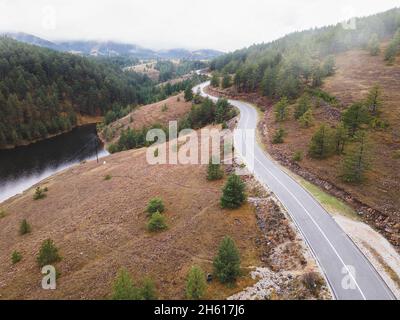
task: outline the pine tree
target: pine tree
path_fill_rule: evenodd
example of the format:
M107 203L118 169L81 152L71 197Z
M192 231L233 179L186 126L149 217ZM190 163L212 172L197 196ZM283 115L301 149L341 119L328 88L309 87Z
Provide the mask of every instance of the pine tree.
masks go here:
M51 264L57 262L61 260L61 258L58 253L58 250L54 243L52 239L48 239L44 241L43 242L37 257L37 261L40 267Z
M382 104L381 94L381 90L379 86L377 85L376 85L372 87L368 94L367 100L366 103L367 106L372 115L377 115Z
M217 123L221 123L225 121L229 108L229 104L227 100L222 98L223 99L218 99L217 104L216 102L215 117L215 122Z
M230 283L234 282L241 273L240 268L240 257L239 252L232 238L226 236L220 244L217 256L215 258L213 264L214 269L214 273L218 280L223 283Z
M147 229L151 232L155 232L167 229L167 225L165 221L165 217L160 213L158 212L156 212L152 214L147 225Z
M284 97L274 106L275 120L277 122L281 122L285 120L286 120L287 114L288 103L289 105L288 98Z
M369 119L368 112L364 105L360 103L356 103L352 105L347 109L347 110L343 112L342 116L342 120L344 124L349 131L349 136L353 137L362 124L365 124L369 122Z
M307 128L313 125L314 121L313 113L311 108L310 107L299 119L299 120L301 127L306 128Z
M277 73L276 68L269 67L265 70L264 75L261 84L261 91L264 96L272 97L275 95L276 91Z
M231 86L232 82L231 84L231 76L227 73L225 73L222 80L222 88L225 89Z
M20 235L24 235L31 232L31 227L29 223L28 223L26 219L23 219L20 224L19 233Z
M214 74L213 72L210 85L213 87L219 87L220 85L220 81L218 76L215 72Z
M396 32L393 38L389 44L385 52L385 60L389 63L391 64L392 63L395 61L396 57L400 50L400 27Z
M280 128L276 130L273 136L272 141L273 144L280 144L284 142L285 130L282 128Z
M299 100L295 108L294 115L295 120L296 119L299 119L303 114L307 112L307 111L310 107L310 97L306 94L304 94Z
M368 43L368 50L370 54L370 55L375 56L379 55L380 51L380 45L378 36L376 33L372 35Z
M350 183L361 183L365 178L365 172L369 169L370 165L369 144L368 146L366 134L364 132L360 132L356 137L357 143L348 153L345 158L343 164L342 173L342 177L343 181Z
M332 152L332 135L330 129L324 124L322 124L319 128L314 134L311 139L311 142L309 146L309 155L314 158L321 159L328 157Z
M211 158L208 165L207 172L207 179L210 181L216 180L220 180L223 176L223 172L221 169L220 163L213 163L215 162L213 158Z
M136 300L139 298L139 294L138 290L134 285L132 279L130 275L126 269L120 269L114 282L113 287L112 299L115 300Z
M348 133L346 129L343 124L344 123L340 123L335 130L334 137L335 151L337 155L343 154L344 150L348 137Z
M157 295L154 282L149 278L145 278L142 283L142 285L140 289L139 288L140 299L143 300L155 300L157 299Z
M150 215L157 212L161 213L164 212L165 208L165 207L161 198L156 197L151 199L150 200L146 208L146 212Z
M15 264L21 261L22 259L22 254L19 252L15 250L14 250L11 257L12 264Z
M206 282L205 275L203 271L200 267L196 266L192 266L188 274L186 285L186 297L189 299L197 300L202 298L205 292L206 288Z
M244 183L239 176L235 174L231 174L228 179L223 189L223 194L220 201L222 208L234 209L238 208L242 205L246 198L244 191L245 187Z
M193 94L191 86L187 86L184 92L184 97L185 101L192 101L193 99Z

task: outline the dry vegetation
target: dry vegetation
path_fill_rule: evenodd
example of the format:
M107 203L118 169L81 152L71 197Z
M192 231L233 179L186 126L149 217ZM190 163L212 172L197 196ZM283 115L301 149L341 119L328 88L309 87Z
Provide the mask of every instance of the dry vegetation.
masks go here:
M280 289L271 296L266 287L264 298L315 298L317 293L308 290L301 280L305 271L317 270L314 259L304 257L308 252L301 248L301 241L285 216L261 187L255 187L251 177L247 178L248 196L261 198L262 204L252 201L233 211L221 210L219 203L224 180L209 182L206 178L206 165L149 165L145 157L147 148L116 153L104 159L106 163L98 164L94 161L74 166L41 182L40 187L49 189L44 199L32 200L36 186L0 205L7 214L0 220L0 299L96 299L109 298L113 281L119 269L124 266L137 281L147 276L155 281L159 298L180 299L185 298L185 284L187 273L192 265L199 265L207 273L212 272L212 262L222 238L228 234L235 240L241 255L243 275L234 286L224 286L214 279L208 286L205 298L223 299L259 282L249 275L257 267L268 268L273 276L285 281L273 285ZM62 260L55 265L60 274L55 291L45 291L40 288L41 275L36 259L42 240L52 238L59 249ZM164 200L168 229L159 233L151 234L146 229L147 218L145 211L148 200L157 196ZM30 223L31 233L22 236L18 234L19 224L24 218ZM22 260L15 264L11 264L11 254L15 251L22 253ZM281 279L279 271L292 274ZM233 167L227 166L226 171L231 171ZM322 297L330 297L325 293Z
M314 110L315 123L313 127L305 129L300 127L299 123L289 116L289 120L283 123L286 132L285 143L280 145L272 145L270 139L265 140L273 154L280 159L287 162L297 150L304 154L304 159L300 162L298 171L304 170L344 191L348 195L346 200L355 205L359 209L360 203L377 210L378 212L370 210L365 217L373 225L385 233L389 240L398 247L400 243L400 169L400 160L395 157L395 152L400 149L400 92L399 88L400 74L400 63L393 66L387 66L381 56L373 57L366 52L361 50L348 52L337 56L336 61L338 70L334 76L326 80L323 89L338 98L342 106L335 108L327 105ZM307 156L308 145L312 135L320 123L324 122L335 126L340 118L340 110L352 103L366 98L368 91L374 84L379 84L383 91L383 105L381 118L388 121L390 126L384 130L371 130L369 135L372 147L372 160L371 169L367 174L367 179L362 185L354 185L343 183L340 177L342 162L340 156L333 156L324 160L315 160ZM270 137L270 133L277 129L279 125L275 123L271 108L266 113L262 126L262 131L265 137Z
M140 129L156 124L168 125L168 121L176 121L180 119L190 111L193 102L185 102L183 93L170 97L164 100L151 104L139 107L135 109L125 117L114 122L108 125L112 138L107 140L102 133L101 137L108 144L116 141L120 135L120 132L128 128L136 129Z
M151 79L155 81L158 81L160 72L156 69L155 70L156 61L149 61L131 67L127 67L126 70L132 71L134 72L141 73L146 75Z
M302 128L292 115L295 105L291 106L288 119L281 124L275 122L271 100L256 94L237 94L232 88L225 90L208 89L214 93L254 102L265 113L259 127L262 139L271 154L279 161L310 181L319 185L331 193L350 203L358 211L363 213L364 219L381 232L399 249L400 245L400 147L400 57L393 66L389 66L384 62L382 53L378 56L370 56L367 51L359 50L355 50L336 55L336 63L337 69L335 75L326 79L322 89L339 99L339 106L335 107L326 104L313 110L314 124L311 128ZM342 158L336 155L324 160L311 159L307 154L310 139L320 123L327 123L334 126L339 122L342 111L353 102L365 99L369 90L376 84L380 85L383 93L383 102L381 118L389 122L389 128L382 130L369 130L372 148L372 160L371 169L367 174L367 179L362 185L353 185L344 183L340 177ZM272 134L281 126L286 132L283 144L272 144ZM294 154L299 151L303 154L303 158L299 163L292 160ZM381 52L385 52L383 44Z
M136 280L148 276L155 280L160 298L183 298L186 273L192 265L197 263L208 272L212 271L212 260L217 251L218 245L223 236L230 235L235 239L241 254L244 267L260 264L258 249L255 244L260 235L252 208L248 205L230 213L219 208L222 182L207 182L205 166L181 165L150 166L145 159L145 149L115 154L106 158L106 164L88 163L80 165L45 180L40 184L49 188L47 198L35 202L32 198L34 188L1 204L7 214L0 222L0 240L2 247L0 254L0 294L2 298L67 298L88 299L108 297L114 277L120 267L126 267ZM59 248L63 260L56 265L60 275L57 290L51 292L40 289L41 274L35 259L42 240L51 237ZM168 230L154 235L148 233L145 226L147 219L144 211L148 200L156 196L161 197L165 202ZM23 237L18 234L19 222L26 218L32 226L32 233ZM11 253L15 250L22 252L23 260L16 265L11 264ZM237 287L226 291L229 295L250 282L242 279ZM210 297L224 297L225 291L211 290ZM112 179L104 180L105 175L110 175Z

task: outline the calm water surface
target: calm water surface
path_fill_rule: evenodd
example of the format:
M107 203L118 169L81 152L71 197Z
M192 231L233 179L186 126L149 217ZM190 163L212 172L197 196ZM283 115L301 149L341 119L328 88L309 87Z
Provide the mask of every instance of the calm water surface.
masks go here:
M84 160L96 159L96 145L99 158L108 155L96 134L96 125L88 125L77 128L68 133L27 146L9 150L0 150L0 202L1 202L27 189L38 182L49 176Z

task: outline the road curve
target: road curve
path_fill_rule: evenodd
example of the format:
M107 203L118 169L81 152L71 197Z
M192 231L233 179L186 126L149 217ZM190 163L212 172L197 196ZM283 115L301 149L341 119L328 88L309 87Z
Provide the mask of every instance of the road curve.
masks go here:
M284 172L280 166L275 162L255 143L253 156L247 151L242 157L245 163L253 162L253 173L258 180L268 186L274 193L285 207L305 239L323 271L336 299L343 300L392 300L396 298L372 265L353 242L319 203L300 185L292 178ZM237 129L256 129L258 115L256 109L247 103L235 100L229 100L229 103L240 110L240 118ZM215 101L217 98L204 93L204 89L210 82L206 82L197 86L192 90ZM240 144L235 143L235 150L237 150Z

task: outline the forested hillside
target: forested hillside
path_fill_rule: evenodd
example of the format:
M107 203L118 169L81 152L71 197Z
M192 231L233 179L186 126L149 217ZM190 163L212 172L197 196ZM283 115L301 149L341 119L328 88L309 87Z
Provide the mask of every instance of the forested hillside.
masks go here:
M77 122L77 114L92 115L102 115L117 104L124 106L128 104L148 103L155 99L154 84L145 76L134 73L123 72L115 63L107 63L81 57L21 43L7 38L0 38L0 146L11 146L44 138L49 135L68 130L75 126Z
M273 42L255 45L220 57L212 61L211 68L224 74L235 74L234 83L238 91L251 92L259 91L262 95L274 98L285 96L292 98L299 96L306 87L318 87L322 82L324 77L331 75L334 71L334 60L331 55L355 48L366 48L374 43L393 36L396 31L400 26L400 9L396 8L386 12L363 18L356 18L354 28L345 27L341 24L300 32L293 33Z

